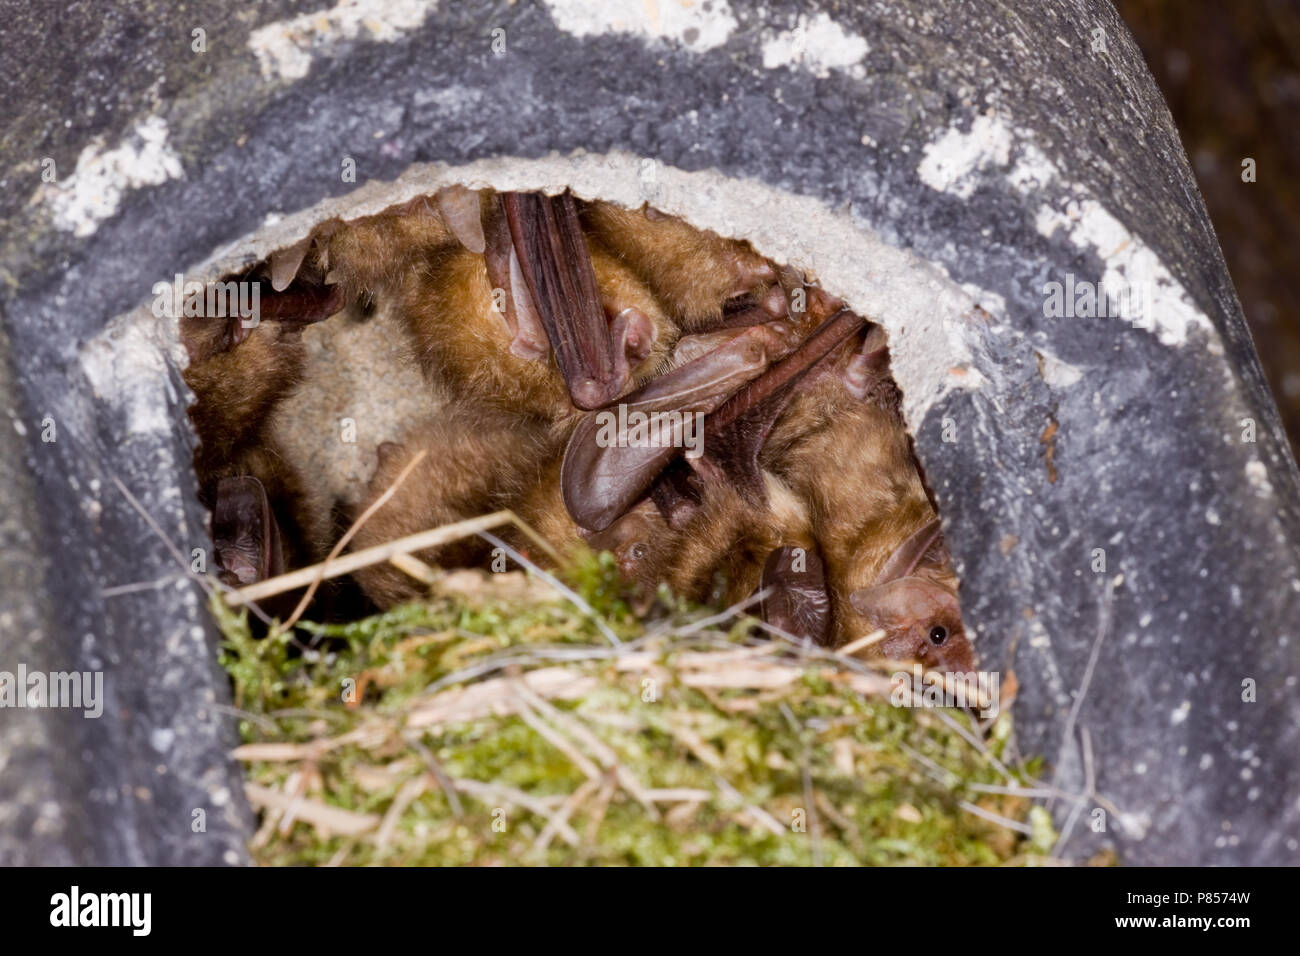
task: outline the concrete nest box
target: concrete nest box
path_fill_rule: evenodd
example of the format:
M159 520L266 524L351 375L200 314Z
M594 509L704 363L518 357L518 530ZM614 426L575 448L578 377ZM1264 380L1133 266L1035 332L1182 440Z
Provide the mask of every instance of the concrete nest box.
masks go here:
M847 7L821 0L766 5L521 2L501 11L438 2L342 3L302 17L267 3L251 16L226 1L209 4L203 52L160 38L192 35L191 15L115 4L105 13L67 12L68 30L52 38L28 21L33 46L108 44L101 61L115 83L66 89L22 108L0 151L6 190L0 258L0 400L12 424L0 433L0 671L102 672L102 713L16 707L0 720L0 859L8 863L243 863L250 819L232 761L233 720L202 594L179 570L207 533L196 493L176 325L150 310L156 282L218 279L291 244L328 217L365 215L450 184L574 193L634 207L645 202L815 274L825 287L886 328L905 417L938 502L983 666L1017 678L1021 749L1046 755L1061 791L1105 796L1052 807L1079 857L1107 842L1129 863L1279 863L1295 859L1300 833L1298 643L1300 482L1214 236L1167 109L1128 33L1111 8L1081 0L1036 0L1011 20L1000 3L909 0ZM47 56L74 77L78 55Z

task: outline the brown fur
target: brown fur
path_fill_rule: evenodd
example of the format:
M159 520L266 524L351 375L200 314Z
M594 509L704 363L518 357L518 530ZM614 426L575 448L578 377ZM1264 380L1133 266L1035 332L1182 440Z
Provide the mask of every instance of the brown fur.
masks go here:
M694 228L682 220L643 210L628 210L606 202L585 203L582 212L584 224L595 237L644 281L685 332L705 331L720 323L727 300L747 294L758 296L772 285L770 265L747 244Z
M502 314L496 310L484 258L457 246L447 246L411 270L402 286L399 308L417 340L420 360L430 377L446 383L456 395L522 414L553 420L565 418L573 412L565 384L553 360L541 362L510 353L511 336ZM607 313L634 306L647 315L656 330L650 354L634 367L627 392L660 368L675 339L675 330L646 288L628 270L598 246L590 251Z
M660 584L667 584L679 596L700 602L719 597L732 604L745 598L757 588L763 564L771 550L784 545L813 547L807 509L784 484L771 475L765 475L771 506L763 511L754 509L731 487L719 484L706 488L701 506L688 525L679 531L669 527L650 500L643 500L604 532L584 534L566 511L560 495L559 460L549 463L541 480L519 497L514 507L520 517L567 558L586 548L611 551L621 572L643 604L653 597ZM529 544L519 535L514 544L527 551Z
M765 510L748 504L735 489L725 484L709 484L704 490L702 507L681 532L672 549L671 562L663 575L675 593L697 601L707 600L718 594L728 606L744 599L758 588L764 563L772 550L785 545L809 548L813 546L808 510L804 502L774 475L764 474L769 504Z
M852 399L834 372L825 375L795 399L777 424L762 457L809 503L813 528L824 555L836 629L836 646L870 633L865 620L850 606L848 595L856 589L870 587L896 547L935 516L917 470L905 426L893 407ZM939 574L934 580L955 588L955 577Z
M555 455L555 440L545 426L485 408L450 405L435 419L413 429L398 448L387 448L368 486L361 511L386 491L415 454L422 450L428 453L392 497L359 530L350 547L353 551L511 506L528 488L537 484L546 461ZM354 573L369 598L383 608L417 597L422 589L418 582L389 564L380 563ZM482 566L490 550L483 540L475 537L416 553L416 557L432 565L444 567Z
M332 281L341 284L350 302L397 289L411 270L418 268L436 251L457 241L434 209L433 200L421 197L397 209L345 223L332 221L326 229L327 241L321 243L320 264Z
M192 359L183 376L197 398L188 411L200 441L194 457L202 501L211 508L216 486L221 478L251 474L262 482L272 506L290 562L309 561L319 555L323 542L311 540L305 532L304 490L300 476L279 453L269 436L269 421L279 403L301 383L305 354L299 327L266 320L250 330L246 339L231 350L218 350L225 337L224 322L200 318L181 319L181 339Z

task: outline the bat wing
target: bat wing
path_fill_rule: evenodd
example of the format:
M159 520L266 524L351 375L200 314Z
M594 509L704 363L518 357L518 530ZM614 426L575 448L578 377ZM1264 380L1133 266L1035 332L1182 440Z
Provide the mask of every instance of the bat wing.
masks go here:
M865 326L866 320L845 308L828 319L788 356L772 366L729 399L706 419L705 458L708 464L719 469L752 505L766 505L766 493L759 463L759 455L772 427L802 386L813 380L816 371L836 349Z
M616 349L604 311L592 261L573 196L569 192L553 197L535 193L503 193L505 216L521 275L551 346L574 405L585 410L598 408L613 400L625 387L629 372L620 342Z
M694 428L694 415L710 412L765 369L773 356L788 350L789 327L781 322L748 328L713 350L656 379L624 398L616 408L604 409L584 417L575 430L566 448L561 473L562 495L569 513L581 527L594 531L602 531L648 492L658 475L683 451L687 428ZM629 432L637 421L651 422L643 442Z
M489 282L494 291L501 290L503 294L502 313L508 330L512 337L510 352L520 358L544 361L550 354L550 343L522 273L517 253L511 239L503 198L497 195L491 214L483 216L484 254Z

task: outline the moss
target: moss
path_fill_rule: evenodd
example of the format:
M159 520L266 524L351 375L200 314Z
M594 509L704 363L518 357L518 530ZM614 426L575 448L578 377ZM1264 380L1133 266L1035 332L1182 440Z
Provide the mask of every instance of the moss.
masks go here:
M566 578L626 644L615 649L591 620L564 600L536 600L535 590L494 588L491 596L447 592L349 625L301 625L296 634L254 640L244 615L216 608L225 640L221 657L234 683L250 783L302 798L291 819L274 807L266 809L252 852L261 864L537 864L726 865L991 864L1031 860L1054 841L1049 818L1024 798L979 792L971 785L1029 783L1037 767L1011 771L1011 782L951 725L973 726L965 713L898 708L849 686L867 671L858 662L759 640L743 620L719 628L685 629L706 612L668 602L647 622L631 614L610 562L592 558L573 569ZM963 800L1025 825L1034 833L1030 838L962 809ZM1005 713L985 742L990 754L999 755L1011 733ZM570 693L534 675L584 682ZM316 748L274 752L256 748L266 744L298 744ZM474 707L465 693L493 694L492 706ZM328 807L357 814L339 827ZM456 806L441 787L446 780L458 781ZM442 718L425 723L433 707L442 708Z

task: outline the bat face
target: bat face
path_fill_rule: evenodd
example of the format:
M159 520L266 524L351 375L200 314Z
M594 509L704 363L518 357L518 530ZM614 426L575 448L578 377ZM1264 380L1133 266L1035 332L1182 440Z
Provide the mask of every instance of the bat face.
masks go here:
M882 629L886 636L878 646L886 658L902 661L917 661L930 670L945 672L967 672L974 669L975 661L972 647L964 631L956 594L939 584L919 576L906 576L871 588L854 591L850 596L850 603L865 625L863 633Z
M687 332L707 332L728 321L726 316L753 310L750 322L776 320L787 315L788 305L775 267L746 244L696 229L680 219L664 215L649 207L632 211L607 203L595 202L582 205L581 215L588 232L630 266L650 288L676 322Z

